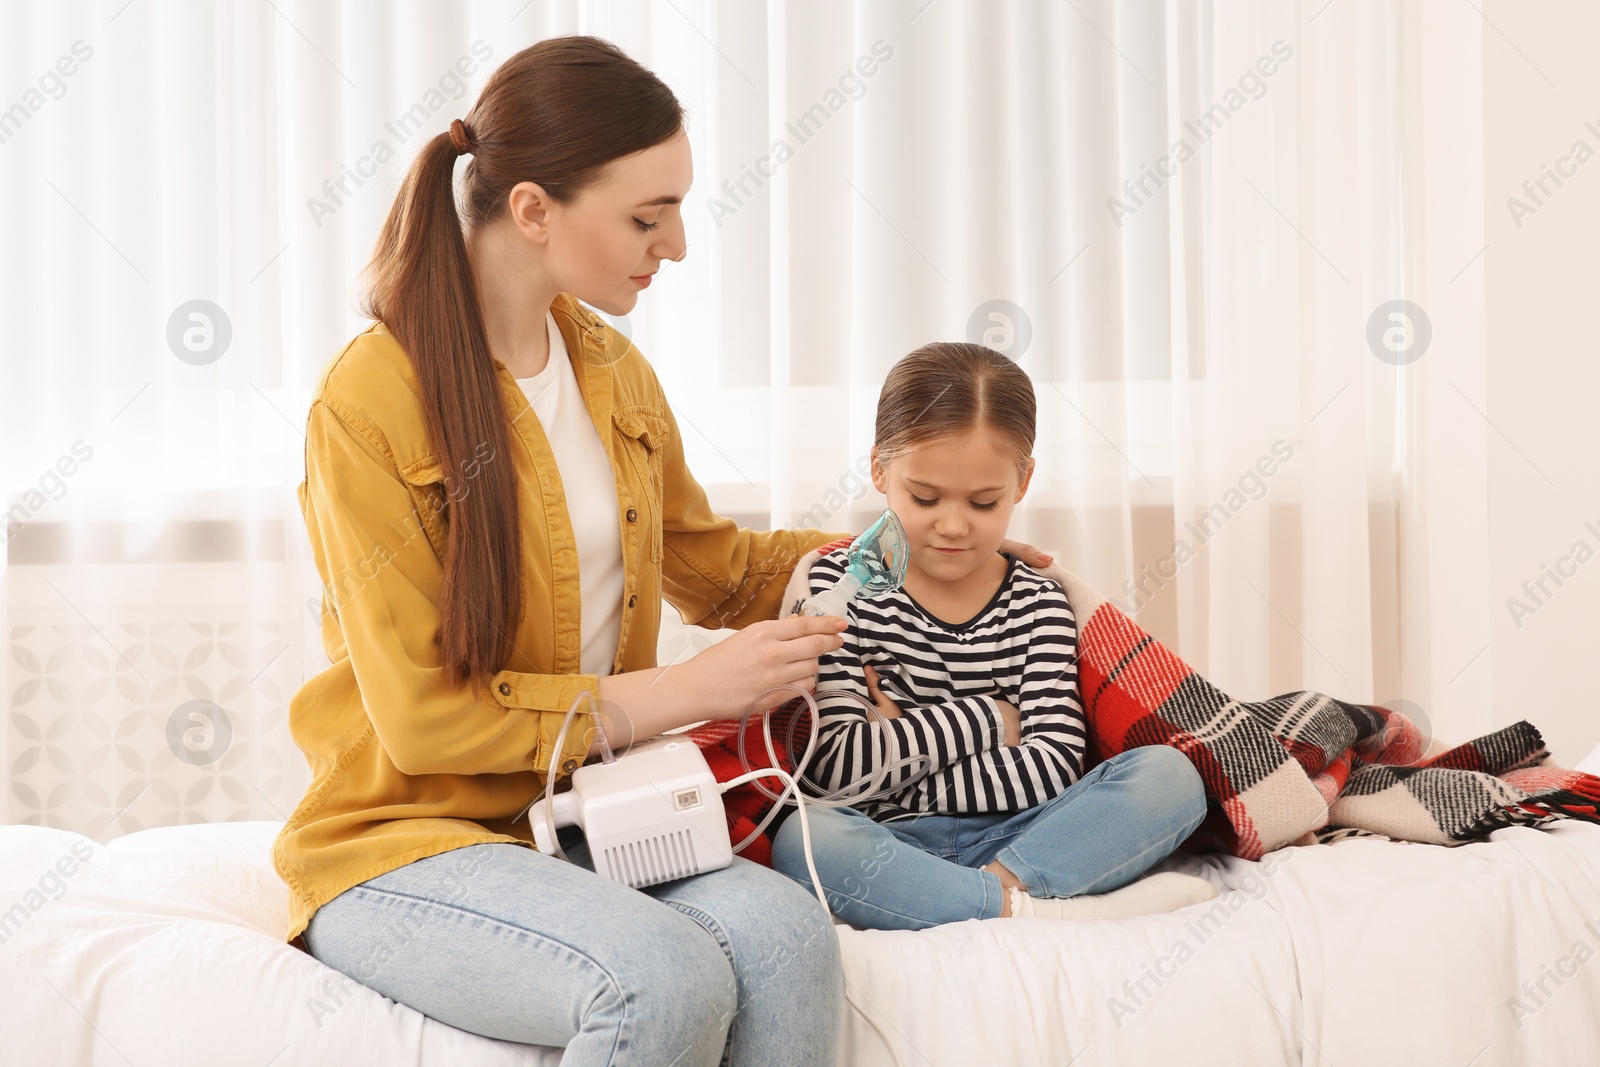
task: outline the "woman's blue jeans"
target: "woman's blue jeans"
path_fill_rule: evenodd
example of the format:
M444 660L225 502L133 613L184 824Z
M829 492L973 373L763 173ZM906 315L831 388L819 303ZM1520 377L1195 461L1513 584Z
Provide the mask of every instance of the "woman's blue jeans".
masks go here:
M384 995L459 1029L507 1041L566 1048L561 1064L651 1067L728 1064L832 1064L836 1061L843 1005L843 974L836 932L813 894L771 870L736 856L728 868L637 890L596 875L579 831L561 831L571 864L512 843L474 845L418 860L355 886L319 908L304 935L314 957Z
M1124 751L1095 766L1062 794L1032 809L1010 814L924 815L879 824L854 808L808 808L814 859L831 908L839 918L863 928L914 930L951 922L1001 916L1003 899L999 876L979 868L998 859L1036 897L1063 897L1106 892L1131 882L1172 853L1204 820L1207 805L1199 773L1185 756L1172 746L1154 745ZM802 885L810 887L799 818L790 815L779 829L773 849L773 865Z

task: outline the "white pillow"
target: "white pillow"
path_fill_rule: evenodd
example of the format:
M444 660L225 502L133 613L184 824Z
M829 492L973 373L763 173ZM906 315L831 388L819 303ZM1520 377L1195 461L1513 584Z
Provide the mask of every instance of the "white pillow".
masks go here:
M1591 775L1600 776L1600 744L1592 752L1577 763L1574 769Z

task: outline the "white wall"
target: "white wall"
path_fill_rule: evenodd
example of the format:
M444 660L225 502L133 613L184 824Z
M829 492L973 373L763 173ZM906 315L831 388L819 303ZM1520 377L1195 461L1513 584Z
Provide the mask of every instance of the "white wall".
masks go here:
M1600 6L1581 0L1527 4L1506 1L1483 4L1484 14L1500 32L1484 32L1484 103L1485 321L1488 363L1489 477L1489 570L1486 594L1493 608L1488 669L1471 668L1459 684L1490 684L1496 727L1525 717L1543 730L1556 763L1569 766L1600 743L1600 438L1595 409L1600 400L1600 361L1596 360L1596 310L1600 289L1595 240L1600 231L1600 70L1592 54L1600 33ZM1537 205L1520 188L1571 153L1579 140L1595 155L1557 186L1549 179ZM1573 557L1561 587L1547 577L1538 604L1522 590L1581 543L1598 557L1580 566ZM1505 202L1514 195L1536 210L1514 222ZM1514 596L1536 612L1516 620L1506 602Z

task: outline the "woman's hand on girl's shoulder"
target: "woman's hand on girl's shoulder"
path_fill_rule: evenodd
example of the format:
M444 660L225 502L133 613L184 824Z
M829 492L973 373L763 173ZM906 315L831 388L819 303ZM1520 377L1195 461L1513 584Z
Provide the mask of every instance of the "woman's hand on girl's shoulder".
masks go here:
M1047 567L1055 562L1054 556L1043 552L1030 544L1007 538L1000 546L1001 550L1018 558L1024 563L1037 568Z

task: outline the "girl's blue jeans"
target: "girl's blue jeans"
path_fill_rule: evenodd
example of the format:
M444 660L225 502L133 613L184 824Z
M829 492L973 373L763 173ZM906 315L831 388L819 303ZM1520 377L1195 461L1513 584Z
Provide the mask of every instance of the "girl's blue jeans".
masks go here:
M1172 853L1204 820L1207 803L1198 771L1180 751L1164 744L1126 750L1096 765L1060 795L1030 810L1000 814L924 815L879 824L854 808L808 808L814 859L831 908L839 918L862 928L914 930L951 922L1001 916L1003 899L999 876L980 868L998 859L1036 897L1063 897L1106 892L1131 882ZM806 887L811 884L804 856L800 820L791 814L779 828L773 848L773 866Z
M834 1064L837 1055L843 1002L843 974L836 932L812 893L773 871L735 856L731 867L637 890L596 875L580 831L568 827L560 835L571 864L509 842L475 845L417 860L346 890L315 912L304 938L314 957L387 997L459 1029L513 1042L566 1048L561 1064L651 1067L728 1064Z

